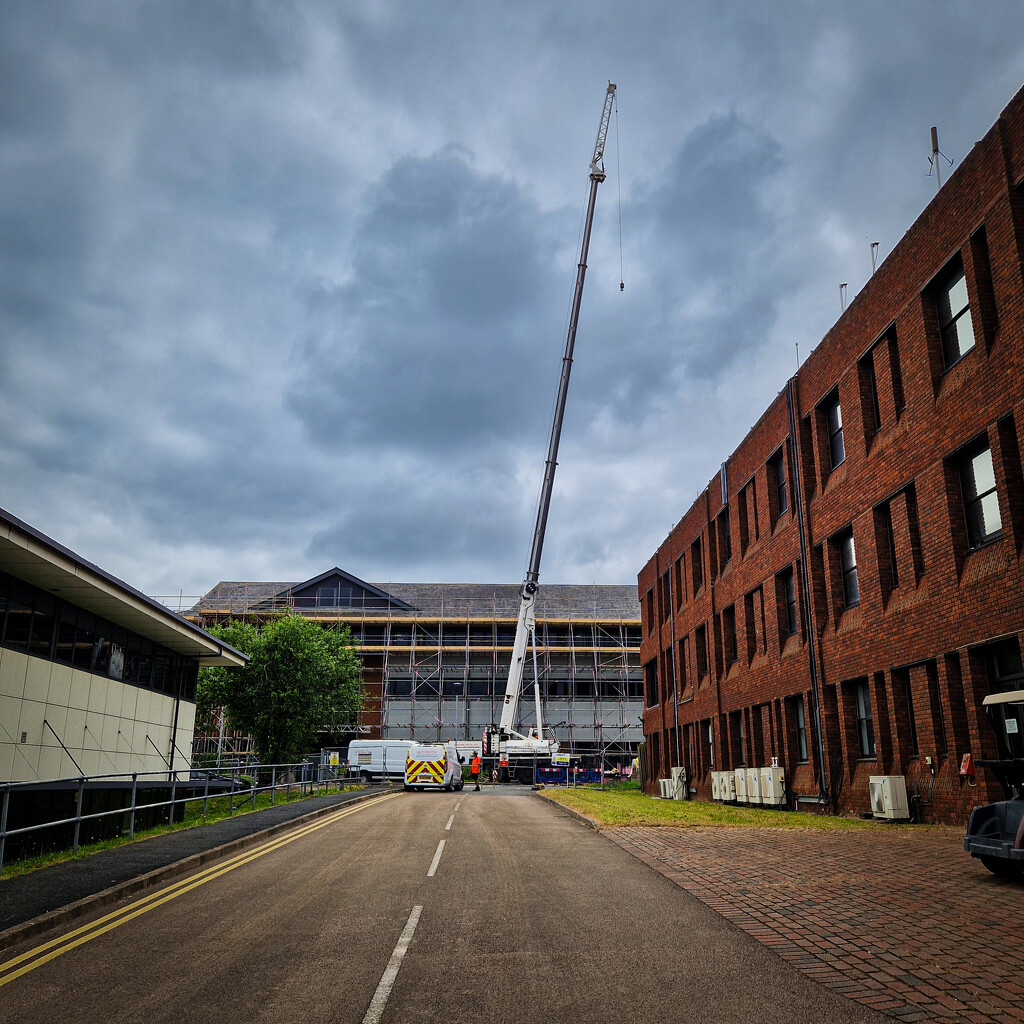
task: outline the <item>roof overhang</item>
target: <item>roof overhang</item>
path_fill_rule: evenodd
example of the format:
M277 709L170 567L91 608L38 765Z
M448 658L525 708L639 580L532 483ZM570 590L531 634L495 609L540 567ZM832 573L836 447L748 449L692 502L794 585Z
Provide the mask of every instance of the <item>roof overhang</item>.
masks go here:
M174 652L197 659L203 664L242 668L249 658L162 605L83 559L0 508L0 570L161 644Z
M1024 690L1017 690L1015 691L1001 692L991 694L985 697L982 703L987 707L999 704L1014 703L1012 704L1024 703Z

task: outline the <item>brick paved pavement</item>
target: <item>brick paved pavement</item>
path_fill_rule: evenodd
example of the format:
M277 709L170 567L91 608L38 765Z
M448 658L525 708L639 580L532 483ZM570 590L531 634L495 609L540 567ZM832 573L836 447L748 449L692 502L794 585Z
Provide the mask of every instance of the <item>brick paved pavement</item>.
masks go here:
M601 830L607 837L672 880L800 970L830 988L904 1022L1015 1024L1024 1020L1024 885L996 878L961 850L962 830L950 828L856 832L731 828L620 827Z

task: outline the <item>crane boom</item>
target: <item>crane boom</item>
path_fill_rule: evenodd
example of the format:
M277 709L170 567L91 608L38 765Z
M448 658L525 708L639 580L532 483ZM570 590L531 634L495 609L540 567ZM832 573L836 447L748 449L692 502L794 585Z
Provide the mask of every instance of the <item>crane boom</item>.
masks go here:
M603 159L616 85L609 82L607 89L590 167L590 188L576 280L541 492L538 504L530 556L526 573L520 592L520 605L515 638L498 732L498 743L512 737L524 742L533 749L547 753L557 748L555 740L544 740L539 690L535 680L536 722L536 737L526 737L514 730L522 684L527 647L535 632L534 609L538 586L540 564L554 479L584 282L598 185L606 179Z

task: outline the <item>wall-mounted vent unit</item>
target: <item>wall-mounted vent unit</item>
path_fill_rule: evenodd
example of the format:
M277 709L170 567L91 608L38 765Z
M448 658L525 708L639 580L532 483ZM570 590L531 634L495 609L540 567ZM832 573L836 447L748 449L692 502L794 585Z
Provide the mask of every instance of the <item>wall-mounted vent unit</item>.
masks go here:
M909 806L904 776L872 776L868 779L872 813L874 817L889 820L910 819Z
M721 795L722 788L721 790L720 778L722 773L712 770L711 776L712 800L717 801L724 798Z
M722 772L720 776L720 799L725 802L733 802L737 801L735 774L732 772Z
M761 799L759 769L754 768L749 768L745 770L746 772L746 781L747 799L750 804L761 804Z
M737 802L744 803L748 803L747 786L747 777L745 769L739 768L734 770L735 788L735 798Z
M764 767L759 770L760 780L760 792L762 805L779 806L785 802L785 792L784 769L780 767Z

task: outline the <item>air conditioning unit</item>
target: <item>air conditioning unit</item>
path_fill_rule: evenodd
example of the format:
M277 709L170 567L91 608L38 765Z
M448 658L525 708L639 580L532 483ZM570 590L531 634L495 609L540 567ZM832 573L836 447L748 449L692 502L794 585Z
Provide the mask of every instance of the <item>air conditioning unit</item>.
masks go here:
M721 799L720 773L716 771L712 771L710 774L711 778L711 792L712 800L716 801Z
M736 780L734 772L720 772L719 798L724 802L735 802L737 798L736 791Z
M762 804L772 806L779 806L785 802L785 788L784 769L780 767L775 766L760 768L760 791Z
M873 817L890 820L910 819L909 806L904 776L870 776L869 781L869 790Z
M735 790L737 803L744 803L748 802L746 769L739 768L734 770L733 776L735 781Z
M664 799L671 799L673 794L672 791L672 778L663 778L658 780L659 782L660 797Z
M759 771L755 768L749 768L745 770L746 780L747 799L750 804L761 804Z
M671 770L673 789L673 797L677 800L684 800L688 798L688 774L685 766L675 766Z

